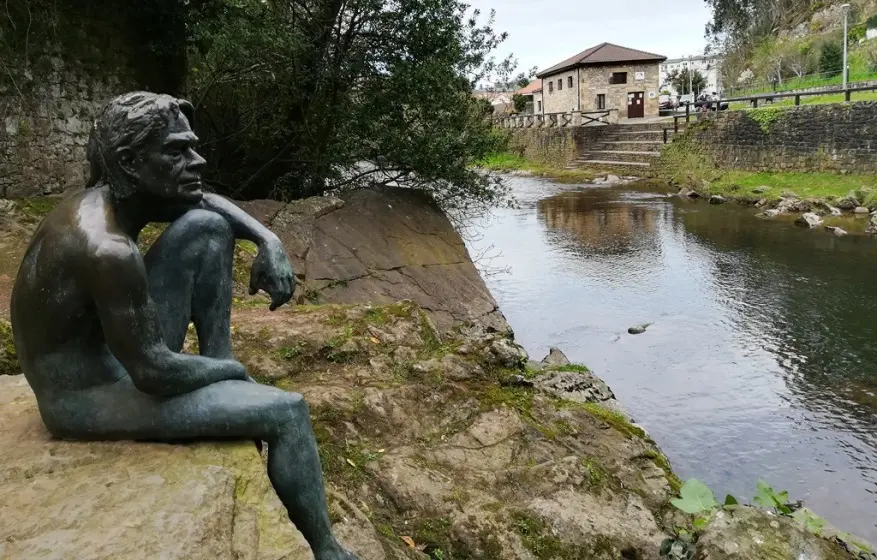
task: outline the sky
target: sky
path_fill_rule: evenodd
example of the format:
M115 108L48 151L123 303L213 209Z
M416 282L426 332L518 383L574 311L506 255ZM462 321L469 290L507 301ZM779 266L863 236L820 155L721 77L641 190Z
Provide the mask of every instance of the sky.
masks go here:
M704 29L711 15L704 0L611 0L607 1L587 0L467 0L469 5L482 11L481 21L485 21L491 9L496 11L495 30L508 32L509 36L496 52L498 60L512 52L519 60L517 71L525 71L534 66L545 69L590 47L605 41L674 58L702 54L705 46Z

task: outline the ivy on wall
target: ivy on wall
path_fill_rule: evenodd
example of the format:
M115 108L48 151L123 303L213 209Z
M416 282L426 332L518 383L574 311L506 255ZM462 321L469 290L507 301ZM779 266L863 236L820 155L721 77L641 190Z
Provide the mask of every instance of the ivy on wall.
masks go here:
M18 0L4 4L4 17L0 17L0 89L23 98L41 84L41 79L53 70L52 58L61 58L65 64L89 75L108 71L128 73L141 88L157 91L178 92L185 76L185 6L182 0L140 0L136 2L118 2L114 0Z

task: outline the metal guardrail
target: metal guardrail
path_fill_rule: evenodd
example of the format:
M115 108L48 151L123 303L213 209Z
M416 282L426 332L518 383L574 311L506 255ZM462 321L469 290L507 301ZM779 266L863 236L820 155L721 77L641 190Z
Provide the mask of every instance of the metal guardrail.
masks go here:
M739 102L749 102L752 108L757 108L759 101L774 101L775 99L794 98L794 106L800 106L802 97L834 95L843 93L845 102L850 102L854 92L877 91L877 85L869 85L828 90L805 92L763 94L759 95L727 98L722 98L718 100L708 100L685 103L685 115L673 115L673 133L679 133L679 122L682 118L689 124L692 113L691 108L692 104L701 107L705 105L708 111L718 112L722 105ZM667 132L671 129L664 128L664 143L668 142Z

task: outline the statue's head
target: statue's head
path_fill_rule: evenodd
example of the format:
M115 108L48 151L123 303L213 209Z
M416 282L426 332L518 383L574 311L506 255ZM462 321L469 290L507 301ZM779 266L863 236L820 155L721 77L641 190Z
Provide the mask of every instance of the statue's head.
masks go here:
M160 197L197 202L202 196L201 172L206 162L194 149L198 139L192 129L194 122L194 108L189 102L166 95L144 92L134 92L117 97L106 105L94 123L88 147L88 156L91 172L89 188L105 181L117 198L124 198L136 193L152 194Z

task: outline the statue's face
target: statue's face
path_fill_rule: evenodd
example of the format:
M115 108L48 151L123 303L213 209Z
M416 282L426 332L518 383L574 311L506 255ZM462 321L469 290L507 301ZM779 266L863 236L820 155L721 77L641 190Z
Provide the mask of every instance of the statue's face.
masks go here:
M150 147L138 160L135 173L138 191L162 197L190 202L198 202L203 197L201 174L206 162L194 149L198 139L192 130L188 120L181 112L176 119L170 123L163 133L154 138Z

